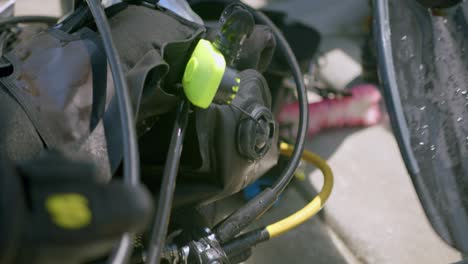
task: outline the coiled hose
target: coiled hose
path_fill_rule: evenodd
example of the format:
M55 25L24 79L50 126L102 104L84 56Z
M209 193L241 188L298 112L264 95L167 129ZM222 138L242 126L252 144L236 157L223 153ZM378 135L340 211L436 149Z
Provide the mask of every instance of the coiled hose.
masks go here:
M324 181L322 189L318 195L308 204L300 210L293 214L277 222L256 230L244 234L223 245L223 248L228 256L233 257L243 253L241 252L248 250L253 246L261 242L267 241L271 238L276 237L293 229L302 224L317 214L321 210L331 194L333 187L333 173L327 162L317 155L309 151L305 150L302 156L303 160L320 169L324 177ZM294 150L293 146L285 143L281 143L280 148L281 154L285 156L291 156Z

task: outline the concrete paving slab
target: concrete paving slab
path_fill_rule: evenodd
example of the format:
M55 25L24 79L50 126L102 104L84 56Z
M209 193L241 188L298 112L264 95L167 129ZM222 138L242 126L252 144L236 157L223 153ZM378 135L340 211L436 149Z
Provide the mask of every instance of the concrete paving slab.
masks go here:
M432 229L423 211L409 177L404 166L394 138L387 124L361 130L345 130L330 132L325 135L318 135L306 147L328 158L329 162L335 173L335 186L332 196L324 209L325 220L345 242L358 259L365 263L452 263L461 259L461 255L442 241ZM317 170L308 175L314 189L321 188L321 175Z
M15 11L17 15L45 15L58 16L61 14L61 10L59 0L17 0L16 5Z
M288 0L278 0L276 1L269 1L265 8L270 9L280 10L289 14L292 19L296 19L313 26L325 36L348 35L363 34L363 27L366 16L370 13L369 2L368 0Z

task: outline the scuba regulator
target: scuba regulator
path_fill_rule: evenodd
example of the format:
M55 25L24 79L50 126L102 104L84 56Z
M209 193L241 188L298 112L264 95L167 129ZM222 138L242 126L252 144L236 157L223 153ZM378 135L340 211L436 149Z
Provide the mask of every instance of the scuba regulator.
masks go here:
M221 27L218 32L213 43L207 40L201 39L196 46L187 65L182 81L185 95L190 102L194 105L203 108L207 108L211 103L222 104L231 104L238 91L241 80L235 68L235 64L241 50L243 42L252 33L254 26L254 21L252 16L242 5L234 4L225 9L220 19Z
M243 156L250 160L257 160L261 158L267 153L274 141L275 122L271 111L266 107L257 103L247 106L246 110L233 103L241 84L241 77L237 71L236 66L244 41L252 34L255 23L251 14L242 4L231 4L224 10L219 20L220 27L212 42L204 39L199 40L187 64L182 82L186 98L194 105L206 109L213 103L220 105L231 105L248 117L240 122L237 128L237 151Z

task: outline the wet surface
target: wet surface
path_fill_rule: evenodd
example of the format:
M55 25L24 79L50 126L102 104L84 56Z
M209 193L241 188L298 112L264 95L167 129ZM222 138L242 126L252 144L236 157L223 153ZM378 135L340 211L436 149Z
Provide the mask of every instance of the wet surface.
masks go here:
M468 142L468 59L466 52L468 45L468 28L466 20L468 9L468 2L464 2L459 6L441 11L436 14L412 1L390 1L390 26L393 50L394 65L399 93L410 136L411 147L419 169L412 177L427 213L433 225L444 239L468 251L468 218L466 210L468 206Z

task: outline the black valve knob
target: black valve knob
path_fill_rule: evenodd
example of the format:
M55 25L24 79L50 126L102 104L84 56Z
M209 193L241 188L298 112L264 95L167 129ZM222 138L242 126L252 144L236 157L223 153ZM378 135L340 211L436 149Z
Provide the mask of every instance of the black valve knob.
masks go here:
M275 123L271 111L266 107L259 105L254 105L249 112L250 116L242 120L239 124L237 130L237 144L239 153L246 158L250 160L257 160L265 156L272 144L274 140Z

